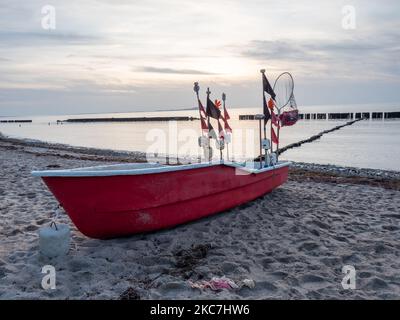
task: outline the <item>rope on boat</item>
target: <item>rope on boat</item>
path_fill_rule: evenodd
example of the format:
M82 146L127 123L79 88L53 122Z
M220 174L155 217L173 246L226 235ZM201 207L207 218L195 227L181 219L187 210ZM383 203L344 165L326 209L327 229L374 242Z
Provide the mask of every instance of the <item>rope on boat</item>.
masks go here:
M346 126L349 126L359 121L364 120L366 119L364 118L360 118L362 119L358 119L350 121L342 125L337 126L331 129L325 130L317 134L310 137L310 138L299 141L288 145L279 149L278 151L278 155L279 155L288 150L294 148L299 147L303 144L312 142L319 139L325 134L338 130Z

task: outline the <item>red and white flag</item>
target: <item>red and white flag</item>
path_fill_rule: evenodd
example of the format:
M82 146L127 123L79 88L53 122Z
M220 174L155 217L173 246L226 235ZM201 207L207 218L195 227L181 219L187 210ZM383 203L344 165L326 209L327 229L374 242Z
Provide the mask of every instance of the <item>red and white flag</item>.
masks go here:
M208 132L209 129L207 124L206 121L206 112L200 100L198 98L199 115L200 113L201 128L202 130Z
M225 118L224 121L224 128L226 132L232 133L232 130L227 120Z
M228 121L230 118L230 116L228 112L226 106L225 108L225 103L224 105L224 118L223 116L224 124L224 128L226 132L232 133L232 129L229 124Z
M225 120L229 120L230 118L230 116L226 108L224 108L224 118Z
M276 126L279 128L280 127L279 120L279 119L276 114L272 111L271 114L271 122Z
M273 143L278 144L279 142L278 138L273 128L271 126L271 139Z

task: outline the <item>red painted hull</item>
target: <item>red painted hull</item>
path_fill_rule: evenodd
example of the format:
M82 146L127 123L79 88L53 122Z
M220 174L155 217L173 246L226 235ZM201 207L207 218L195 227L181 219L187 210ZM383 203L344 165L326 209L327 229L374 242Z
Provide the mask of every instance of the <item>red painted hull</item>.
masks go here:
M235 168L223 165L215 165L207 167L150 174L79 177L42 177L46 184L68 214L78 229L88 237L104 239L157 230L170 227L197 219L232 208L266 194L282 184L287 180L288 172L288 165L255 174L237 175Z

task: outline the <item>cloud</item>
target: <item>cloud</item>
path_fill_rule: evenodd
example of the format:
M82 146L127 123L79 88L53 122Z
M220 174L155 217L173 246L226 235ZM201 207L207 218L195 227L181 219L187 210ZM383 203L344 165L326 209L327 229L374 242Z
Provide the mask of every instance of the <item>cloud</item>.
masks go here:
M188 69L182 69L164 68L145 66L137 69L135 69L142 72L153 73L171 74L190 75L213 75L216 73L213 73L205 71Z
M358 38L339 40L285 40L279 41L257 40L250 41L245 47L247 48L241 52L245 56L259 58L273 58L282 57L286 59L307 59L316 55L320 55L331 56L339 54L341 56L360 54L366 54L376 52L383 52L387 50L392 50L398 54L400 50L398 43L400 40L400 35L392 34L393 35L377 38L373 37L367 38Z
M8 31L0 31L0 46L6 47L13 46L40 46L47 45L45 46L62 45L76 45L93 43L102 39L101 37L92 35L87 35L75 33L64 33L53 31L47 31L43 30L43 32L30 32Z
M245 45L245 50L239 49L242 56L265 63L269 63L275 61L295 69L299 72L310 73L314 72L318 74L332 71L329 76L342 75L354 77L372 76L381 77L391 77L400 79L399 67L400 65L400 47L398 44L400 41L400 35L396 34L387 34L376 37L361 37L345 39L329 40L282 40L278 41L260 40L254 40Z
M337 89L347 85L349 100L359 102L370 99L362 91L381 86L382 95L372 92L377 99L398 100L399 91L383 89L398 87L400 80L400 4L398 0L370 1L353 0L357 15L357 29L345 30L341 27L342 14L341 10L346 1L320 1L317 6L310 0L272 2L260 0L241 1L237 0L210 1L158 0L139 1L119 0L92 0L83 2L54 0L49 3L56 8L57 30L43 30L41 25L43 0L20 1L3 0L0 9L0 115L7 106L5 98L11 99L13 107L20 106L22 110L38 110L56 112L53 101L60 100L55 92L65 95L66 103L56 105L61 110L75 105L85 110L90 105L94 112L99 105L116 110L123 106L128 110L134 110L136 105L159 108L163 106L189 105L193 100L191 87L194 78L211 85L215 93L220 89L228 92L237 106L241 104L250 106L259 102L258 70L265 66L272 78L280 72L290 70L295 78L299 101L312 102L336 99L340 102L346 97L337 95Z

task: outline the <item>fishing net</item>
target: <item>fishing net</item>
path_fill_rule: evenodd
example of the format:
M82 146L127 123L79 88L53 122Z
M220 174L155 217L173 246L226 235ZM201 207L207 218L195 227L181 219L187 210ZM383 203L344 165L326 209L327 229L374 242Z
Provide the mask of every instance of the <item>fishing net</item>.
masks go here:
M294 101L293 89L294 91L294 83L293 78L291 74L287 72L283 72L285 73L280 74L276 80L273 87L273 91L274 91L276 95L275 100L276 103L276 107L280 110L286 106L290 103L292 98Z
M276 95L276 106L280 112L280 120L281 126L291 126L295 124L299 118L299 113L297 108L297 104L293 93L294 87L294 83L293 78L290 73L284 71L276 80L273 89ZM283 109L287 109L285 111L281 112Z
M289 102L287 105L288 110L281 113L280 116L280 120L281 126L291 126L295 124L299 118L299 113L297 108L297 104L293 92L292 95L289 100Z
M297 105L294 95L294 93L292 93L292 95L289 101L289 107L292 109L297 109Z

